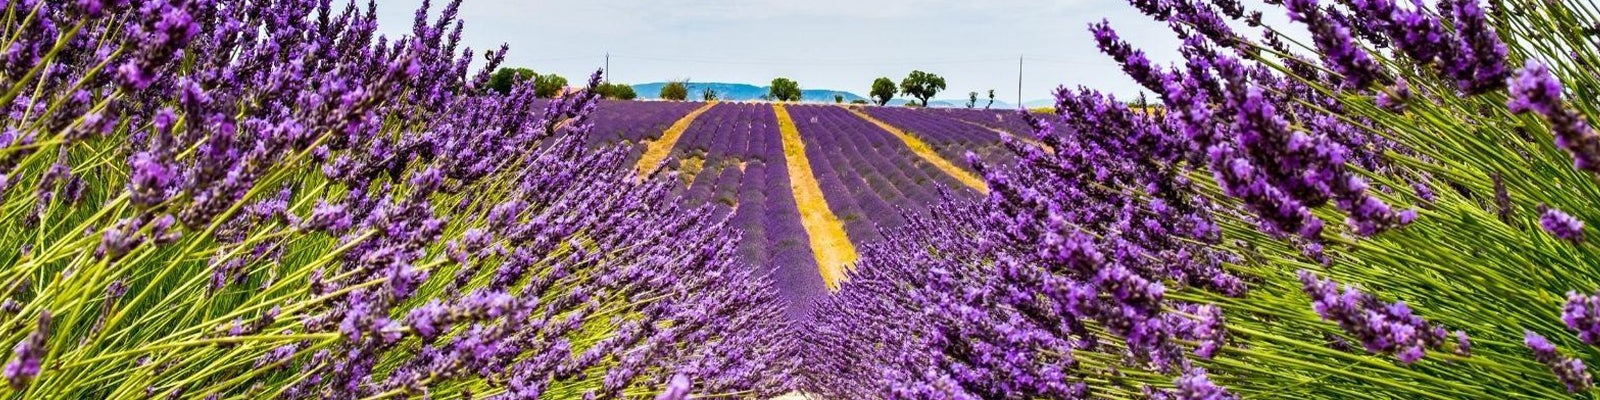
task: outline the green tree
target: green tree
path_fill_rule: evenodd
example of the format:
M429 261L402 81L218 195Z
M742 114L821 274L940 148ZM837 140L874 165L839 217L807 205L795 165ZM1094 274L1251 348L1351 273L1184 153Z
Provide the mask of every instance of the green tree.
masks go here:
M515 83L522 82L533 79L537 75L534 71L524 68L500 68L493 73L489 82L489 88L494 91L503 95L509 94Z
M688 95L688 81L672 81L663 86L660 90L659 97L666 100L681 101L685 100Z
M840 94L835 94L834 97L836 104L840 104L844 103L844 97Z
M637 96L635 90L629 85L625 84L603 83L595 89L597 93L606 98L624 100L634 100Z
M713 89L708 87L703 90L702 95L702 99L707 102L719 100L719 93Z
M901 93L920 100L923 107L927 107L930 98L947 87L943 77L918 70L914 70L900 84Z
M873 82L870 96L875 100L877 105L882 106L886 105L896 94L897 88L895 84L890 78L884 77L880 77Z
M985 110L988 110L994 103L996 99L996 94L994 89L988 89L988 102L985 106Z
M769 96L778 101L800 101L802 92L798 83L787 78L780 77L773 80L769 88Z
M860 105L871 104L867 101L862 99L855 99L850 101L850 104L855 104Z
M966 108L970 109L975 108L978 100L978 92L969 92L969 100L966 104Z
M558 75L552 74L535 74L534 79L534 84L535 96L541 98L553 98L562 94L568 83L567 79Z

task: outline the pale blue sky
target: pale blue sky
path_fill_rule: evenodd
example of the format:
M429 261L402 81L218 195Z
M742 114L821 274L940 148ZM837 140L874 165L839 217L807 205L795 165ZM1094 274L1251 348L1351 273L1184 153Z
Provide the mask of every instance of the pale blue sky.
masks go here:
M806 88L847 90L866 96L872 80L882 75L898 80L914 68L945 76L949 87L939 98L965 98L967 92L995 89L1000 100L1016 100L1018 55L1024 56L1023 99L1045 99L1057 85L1088 85L1129 97L1139 90L1110 59L1098 52L1086 25L1108 18L1124 37L1159 61L1174 59L1177 41L1165 26L1152 21L1121 0L1074 0L1052 1L1004 0L976 1L940 0L657 0L653 1L585 0L563 1L466 0L460 14L466 22L465 42L479 52L506 42L512 47L506 64L561 74L575 81L602 66L606 52L610 52L613 82L640 83L680 79L764 84L781 75L795 80ZM420 0L384 0L379 2L381 30L392 35L407 32Z

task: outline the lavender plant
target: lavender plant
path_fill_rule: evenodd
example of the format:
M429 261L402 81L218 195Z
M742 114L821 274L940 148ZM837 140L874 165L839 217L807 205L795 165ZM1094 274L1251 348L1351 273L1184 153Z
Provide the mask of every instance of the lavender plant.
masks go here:
M1285 0L1254 9L1235 1L1141 0L1129 3L1182 38L1179 61L1159 66L1104 22L1089 27L1103 51L1160 101L1160 108L1132 107L1091 89L1059 91L1055 116L1032 119L1034 143L1012 139L1017 166L993 165L971 156L993 191L978 203L951 202L864 251L860 276L821 309L831 311L804 339L823 360L801 374L805 388L839 398L1182 398L1462 399L1591 397L1593 384L1583 365L1600 357L1593 344L1596 249L1583 235L1599 198L1593 168L1594 63L1600 50L1586 35L1600 16L1587 1L1445 0L1430 2ZM1268 26L1261 16L1270 11L1289 16L1291 26ZM853 366L873 358L894 360L876 367Z
M419 10L411 34L393 39L376 34L376 4L336 6L327 1L135 0L29 1L7 2L0 11L0 31L8 38L0 65L0 104L7 108L0 148L0 245L0 344L7 347L0 398L377 398L410 397L568 398L685 397L689 392L759 399L782 390L794 347L781 333L787 322L764 277L736 260L737 238L707 209L671 206L670 179L638 179L625 163L626 149L587 149L597 97L590 89L536 104L532 86L518 86L505 96L484 89L506 48L490 51L479 73L468 68L478 53L460 47L459 0L433 18Z

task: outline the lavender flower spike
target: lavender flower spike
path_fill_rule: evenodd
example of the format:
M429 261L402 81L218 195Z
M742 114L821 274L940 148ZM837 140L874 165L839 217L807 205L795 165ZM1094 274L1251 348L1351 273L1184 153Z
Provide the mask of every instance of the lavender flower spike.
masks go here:
M657 400L687 400L691 387L691 383L685 375L681 374L677 374L671 380L663 392L654 399Z
M1593 345L1600 344L1600 293L1590 296L1574 291L1568 293L1568 302L1563 306L1562 318L1567 327L1578 332L1580 340L1585 343Z
M1178 400L1236 400L1237 397L1228 392L1225 388L1218 386L1208 379L1206 370L1202 368L1193 368L1176 380L1176 388L1173 399Z
M46 347L49 334L52 316L47 310L40 315L36 329L15 346L14 358L6 364L0 373L7 381L12 389L21 391L40 373L42 361L48 351Z
M1526 65L1511 82L1511 98L1508 102L1508 106L1513 113L1534 112L1542 116L1550 125L1558 146L1567 151L1574 157L1574 165L1577 169L1600 175L1600 138L1588 124L1583 116L1565 106L1562 96L1563 91L1561 83L1552 75L1547 66L1530 59Z
M1314 310L1325 320L1337 322L1344 331L1360 340L1368 351L1373 353L1394 354L1404 363L1409 364L1421 359L1428 349L1441 350L1446 342L1447 331L1440 325L1431 323L1413 314L1403 301L1386 305L1376 297L1349 286L1340 287L1335 281L1321 279L1309 271L1302 270L1298 272L1304 291L1312 298Z
M1569 392L1574 394L1585 392L1592 388L1592 380L1582 360L1561 355L1557 348L1545 338L1530 330L1525 332L1525 345L1534 351L1534 359L1547 365L1561 382L1565 384Z
M1579 243L1583 241L1584 235L1584 222L1560 210L1552 208L1544 208L1540 220L1541 227L1547 232L1560 239L1575 243Z

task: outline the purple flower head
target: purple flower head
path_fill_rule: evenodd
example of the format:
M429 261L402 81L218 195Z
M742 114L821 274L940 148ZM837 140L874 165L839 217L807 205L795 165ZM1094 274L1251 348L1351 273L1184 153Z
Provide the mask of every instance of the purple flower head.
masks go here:
M1195 368L1186 372L1175 381L1176 387L1171 398L1177 400L1237 400L1237 397L1228 392L1225 388L1218 386L1210 380L1205 369L1201 368Z
M1395 85L1388 89L1379 91L1375 101L1379 107L1394 113L1400 113L1404 112L1407 105L1412 99L1412 92L1407 81L1403 77L1396 80Z
M431 340L436 337L447 327L443 326L449 313L448 309L436 299L410 311L403 322L425 339Z
M311 216L305 219L303 224L305 229L316 231L323 231L333 233L339 233L349 229L353 225L353 220L342 204L330 204L323 200L319 200L318 204L314 207Z
M1582 361L1576 358L1569 357L1561 354L1555 345L1551 343L1544 337L1530 330L1525 332L1524 344L1533 351L1535 360L1546 365L1566 387L1569 392L1574 394L1588 391L1593 385L1591 377Z
M1558 238L1564 240L1574 243L1579 243L1583 241L1584 237L1584 222L1557 209L1553 208L1545 207L1540 218L1540 225L1545 231Z
M0 377L5 378L13 390L23 390L41 371L42 361L48 351L47 342L50 333L52 316L46 311L40 314L34 331L29 334L13 348L13 357L0 371Z
M671 379L666 388L654 400L686 400L690 394L691 386L690 380L684 374L676 374Z
M1578 336L1585 344L1600 345L1600 293L1590 296L1573 291L1568 293L1568 300L1563 308L1562 318L1568 328L1578 332Z
M1200 357L1206 359L1212 358L1217 350L1226 344L1227 338L1227 330L1221 308L1215 305L1200 306L1196 313L1198 319L1195 329L1199 344L1195 350L1195 354Z
M1403 362L1408 364L1420 360L1428 349L1442 350L1446 342L1446 332L1443 327L1429 322L1414 314L1404 302L1384 303L1371 295L1349 286L1342 287L1332 280L1322 280L1309 271L1301 270L1299 275L1304 291L1312 298L1314 310L1325 320L1336 322L1345 332L1361 341L1366 350L1372 353L1393 354Z
M170 196L174 186L178 180L176 169L166 165L153 154L146 152L140 152L129 158L131 170L128 186L133 202L142 207L151 207L164 201Z
M1287 0L1283 3L1289 10L1292 19L1306 24L1320 53L1329 67L1343 76L1347 87L1359 90L1365 88L1383 77L1383 70L1359 44L1352 36L1349 28L1337 18L1330 18L1319 9L1316 0Z
M1459 90L1466 95L1479 95L1504 88L1510 73L1507 66L1507 49L1480 6L1478 0L1445 0L1440 3L1453 3L1452 7L1455 31L1455 44L1448 51L1454 58L1441 61L1449 75L1455 79Z
M1545 65L1530 59L1511 84L1511 98L1508 102L1508 108L1515 113L1533 112L1542 116L1549 124L1557 145L1573 156L1575 168L1595 174L1600 174L1600 138L1588 124L1585 117L1566 106L1562 98L1563 90L1560 82Z

